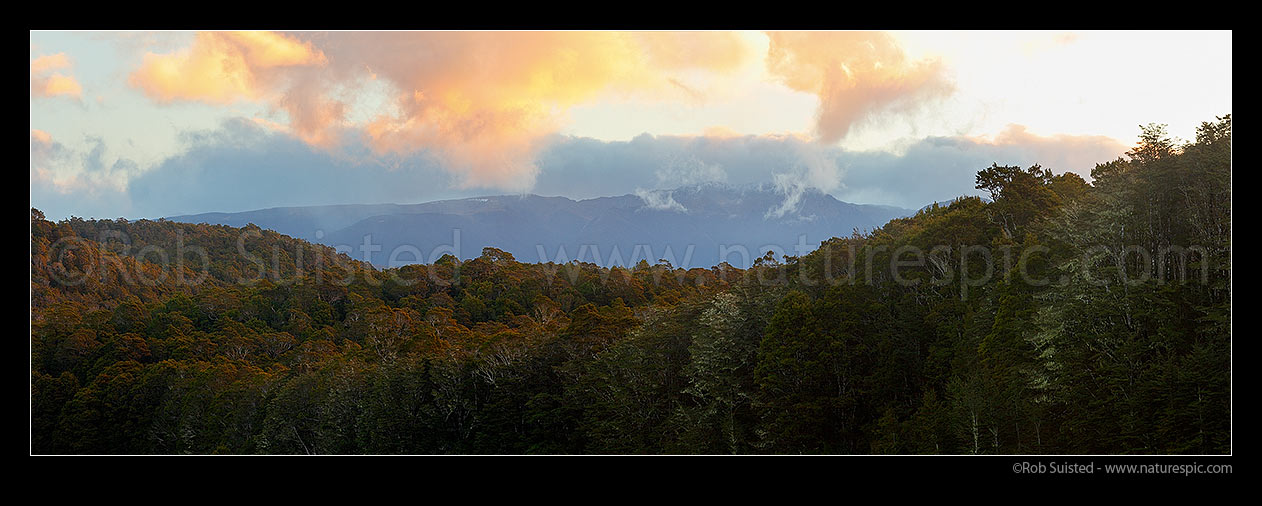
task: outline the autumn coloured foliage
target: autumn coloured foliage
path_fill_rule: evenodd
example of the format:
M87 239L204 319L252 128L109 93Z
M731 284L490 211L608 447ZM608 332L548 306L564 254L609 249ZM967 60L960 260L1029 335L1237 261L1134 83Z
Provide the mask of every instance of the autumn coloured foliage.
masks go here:
M1097 165L1090 183L1071 173L996 164L977 173L976 188L986 195L933 206L867 234L842 232L803 257L762 257L750 268L678 269L665 262L607 269L591 264L526 264L493 247L466 261L448 255L433 264L379 269L328 248L265 230L142 220L50 221L31 209L31 439L33 453L777 453L999 453L1230 453L1231 445L1231 121L1229 116L1202 124L1194 142L1175 143L1160 126L1147 127L1128 156Z

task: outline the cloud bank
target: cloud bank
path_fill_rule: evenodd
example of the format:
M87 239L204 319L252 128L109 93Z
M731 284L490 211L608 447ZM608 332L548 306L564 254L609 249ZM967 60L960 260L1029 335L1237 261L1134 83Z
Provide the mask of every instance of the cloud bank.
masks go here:
M974 193L974 173L994 163L1028 166L1037 162L1057 172L1072 171L1086 177L1095 163L1120 157L1128 148L1107 137L1039 136L1014 125L995 138L933 137L912 143L902 154L848 151L835 147L824 147L802 136L640 136L627 142L608 142L588 138L552 136L538 158L539 174L532 193L581 199L635 193L650 207L684 211L666 190L697 183L722 183L734 185L773 184L785 196L782 204L771 211L777 218L796 212L796 202L807 188L817 188L848 202L917 208L932 202ZM73 152L41 131L31 131L31 167L32 203L54 218L71 215L105 217L154 217L215 211L241 211L272 207L356 203L410 203L502 193L487 189L454 187L457 176L447 171L439 158L420 152L388 163L362 162L373 147L347 140L349 156L336 156L287 134L246 119L236 119L214 130L185 133L182 153L143 171L128 159L104 160L104 143L96 138L87 152Z

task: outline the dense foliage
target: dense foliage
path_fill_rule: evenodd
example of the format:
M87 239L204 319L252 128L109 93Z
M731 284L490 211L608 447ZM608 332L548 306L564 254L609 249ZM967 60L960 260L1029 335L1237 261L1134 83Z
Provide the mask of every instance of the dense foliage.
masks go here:
M32 452L47 453L1228 453L1231 448L1231 190L1231 124L1229 116L1201 125L1195 142L1177 146L1159 126L1149 126L1128 157L1097 165L1090 185L1073 174L995 165L977 173L977 187L991 199L961 198L867 233L832 239L803 257L763 257L751 268L677 269L665 263L607 270L591 264L524 264L491 247L476 259L380 270L319 246L258 229L147 221L49 221L32 209Z

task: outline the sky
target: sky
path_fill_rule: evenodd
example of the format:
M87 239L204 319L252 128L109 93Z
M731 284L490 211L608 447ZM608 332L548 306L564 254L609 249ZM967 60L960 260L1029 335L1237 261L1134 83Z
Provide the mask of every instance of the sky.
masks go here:
M992 163L1050 168L1088 177L1093 164L1115 159L1133 146L1143 124L1160 123L1177 139L1192 140L1198 124L1231 113L1231 31L791 32L31 32L30 36L31 203L49 217L148 218L215 211L230 212L283 206L364 203L406 203L494 194L536 193L582 199L708 182L747 184L787 181L820 189L848 202L912 207L973 193L973 174Z

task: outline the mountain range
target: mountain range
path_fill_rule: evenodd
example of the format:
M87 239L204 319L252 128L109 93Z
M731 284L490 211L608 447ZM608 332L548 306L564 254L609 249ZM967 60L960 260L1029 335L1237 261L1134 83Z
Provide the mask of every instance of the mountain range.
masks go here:
M737 186L707 182L668 190L639 191L635 194L579 200L530 194L490 196L409 204L340 205L274 208L234 213L209 213L167 217L169 221L244 226L250 223L291 236L339 248L352 257L384 267L433 262L446 253L465 259L479 256L485 246L506 251L522 262L565 262L576 260L607 266L631 266L644 259L653 265L663 258L676 267L710 267L723 261L744 269L769 250L779 255L800 255L815 249L825 239L880 227L891 219L913 215L916 211L896 207L846 203L816 189L786 189L768 184Z

